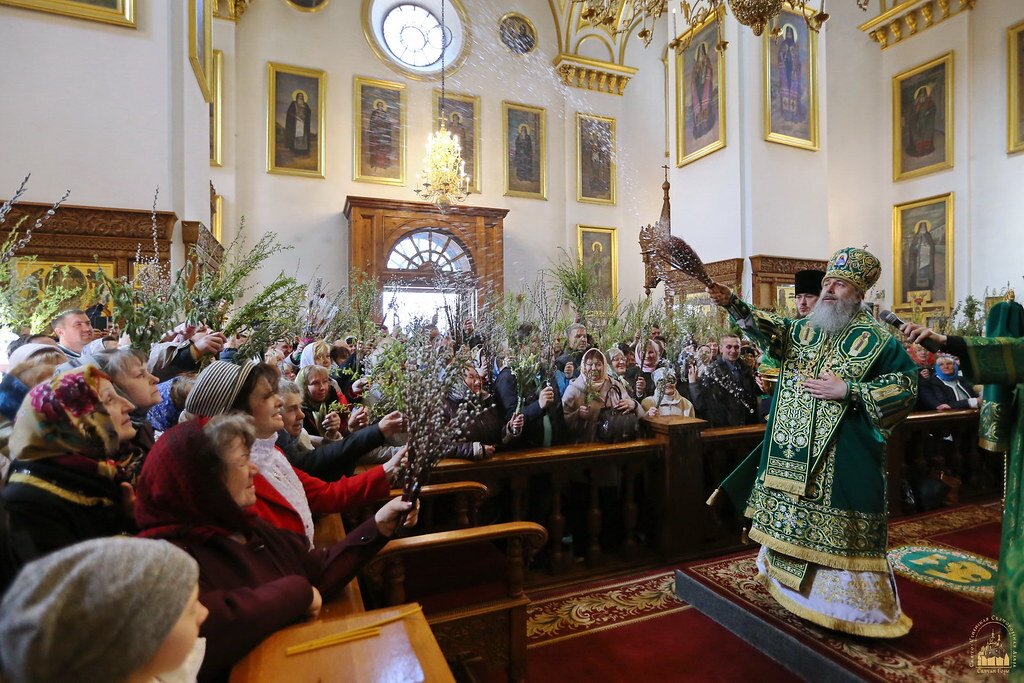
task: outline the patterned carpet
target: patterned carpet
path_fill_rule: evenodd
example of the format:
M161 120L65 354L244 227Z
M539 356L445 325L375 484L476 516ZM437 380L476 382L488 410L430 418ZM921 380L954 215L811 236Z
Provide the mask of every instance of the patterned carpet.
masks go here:
M899 639L884 641L844 636L806 622L779 606L756 577L755 552L688 564L683 571L720 595L837 662L863 679L901 683L984 680L972 667L970 653L972 628L991 614L990 596L981 591L951 592L948 586L941 587L897 577L898 590L904 610L915 622L910 634ZM977 554L983 559L998 556L999 504L971 505L893 523L890 528L890 547L913 546L944 547Z
M692 608L674 596L674 578L672 573L658 572L653 574L641 575L616 582L573 591L545 598L542 594L530 597L533 601L528 610L527 636L529 648L547 645L571 638L628 625Z

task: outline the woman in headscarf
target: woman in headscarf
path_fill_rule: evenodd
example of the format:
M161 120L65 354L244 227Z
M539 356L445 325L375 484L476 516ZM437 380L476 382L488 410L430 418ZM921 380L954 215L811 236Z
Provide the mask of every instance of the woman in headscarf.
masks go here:
M656 339L648 339L646 344L637 343L634 353L636 366L627 373L628 383L636 399L640 400L653 395L655 388L655 383L653 379L653 373L659 366L663 353L662 345Z
M6 595L0 608L0 679L13 682L52 683L105 683L114 682L179 683L194 682L203 658L206 643L197 637L208 611L199 601L197 562L169 542L115 536L81 542L28 564Z
M19 409L9 444L12 460L7 486L3 490L12 536L26 539L33 548L23 550L19 559L23 562L83 540L134 532L135 527L130 511L131 487L124 463L117 460L121 447L135 436L136 431L131 421L132 403L119 395L107 375L94 366L83 366L60 374L30 390Z
M394 499L332 548L311 550L303 536L268 524L256 511L258 470L249 453L257 438L253 418L237 413L208 420L194 420L170 429L152 449L139 480L136 514L143 537L167 539L186 550L199 564L199 600L210 612L199 633L207 639L206 655L198 681L226 681L232 665L273 632L307 617L317 617L324 598L335 596L382 547L399 526L402 516L408 513L407 527L415 523L417 514L411 503Z
M620 414L634 413L639 417L642 413L639 404L630 397L625 387L609 378L605 358L599 349L591 348L582 355L581 362L581 374L570 383L562 397L562 401L566 425L575 438L576 443L594 442L597 436L598 418L602 409L609 408Z
M316 340L305 346L301 352L299 366L300 370L308 366L317 365L325 368L329 370L331 366L330 352L330 348L327 343L321 340Z
M978 393L962 377L957 359L949 354L938 354L933 365L934 372L931 376L919 382L918 408L924 410L936 410L941 411L957 409L971 409L980 407Z
M482 460L492 456L497 446L509 444L514 439L513 434L521 433L525 420L521 412L504 423L490 394L484 391L482 377L477 367L471 365L465 370L462 384L457 383L446 400L445 413L449 419L465 406L469 416L460 441L456 443L446 457L473 460Z
M242 412L253 417L257 438L251 449L252 462L260 469L256 481L258 501L253 509L261 518L281 528L305 535L311 545L313 536L312 513L343 513L374 502L388 495L390 490L389 475L395 471L405 452L400 452L382 466L376 466L356 476L342 478L329 484L292 466L285 455L276 445L279 430L284 426L280 411L284 404L277 391L279 377L272 366L250 362L240 366L222 361L213 361L198 377L195 385L186 402L186 411L195 416L210 417L230 412Z

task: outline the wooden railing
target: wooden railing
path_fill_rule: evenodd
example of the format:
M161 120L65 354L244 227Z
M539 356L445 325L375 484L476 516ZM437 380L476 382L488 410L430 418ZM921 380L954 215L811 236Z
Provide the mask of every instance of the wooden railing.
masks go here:
M727 503L708 508L704 503L714 489L764 438L764 424L733 428L709 428L706 421L692 418L645 418L648 437L616 445L600 443L503 452L486 461L443 460L433 472L431 483L474 480L485 484L490 492L479 513L483 522L532 521L545 525L548 533L547 546L528 573L527 584L533 586L733 551L743 547L740 539L743 520ZM891 515L896 516L921 510L905 503L902 483L940 472L948 480L960 479L959 501L997 497L1002 489L1002 459L977 450L977 410L915 413L892 435L887 450ZM942 440L949 433L953 441Z

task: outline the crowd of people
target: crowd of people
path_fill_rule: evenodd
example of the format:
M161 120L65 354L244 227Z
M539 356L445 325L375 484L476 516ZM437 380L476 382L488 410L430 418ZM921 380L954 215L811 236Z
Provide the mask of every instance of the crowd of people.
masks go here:
M147 352L119 346L118 338L94 329L86 312L70 309L52 321L53 335L24 335L9 346L9 367L0 382L0 469L3 475L0 545L0 588L7 589L0 617L0 677L17 680L225 681L232 665L275 630L318 613L324 600L338 593L402 525L415 525L418 509L397 497L333 547L313 547L314 515L357 511L386 498L405 459L403 414L380 411L380 393L364 369L390 340L385 327L373 347L353 339L281 339L257 361L236 357L239 341L212 330L181 325ZM466 319L457 341L432 329L437 342L473 348L475 361L440 410L450 415L471 399L479 406L447 457L482 460L500 450L636 438L643 416L698 417L720 428L765 421L773 387L759 371L763 350L738 334L673 346L657 326L605 350L597 348L583 323L569 326L550 374L518 378L510 347L491 354L473 319ZM920 408L940 410L978 406L977 393L960 378L955 357L910 350L922 368ZM807 271L797 277L797 318L809 316L821 291L822 271ZM515 338L525 349L541 343L534 325L523 324ZM136 645L127 657L109 627L116 622ZM674 359L667 348L684 348Z

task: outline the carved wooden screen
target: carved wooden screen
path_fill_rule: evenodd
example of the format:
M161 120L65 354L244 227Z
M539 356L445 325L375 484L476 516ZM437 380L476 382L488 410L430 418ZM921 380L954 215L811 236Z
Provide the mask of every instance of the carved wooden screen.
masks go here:
M794 284L795 273L801 270L816 269L824 271L828 261L763 255L749 256L752 268L753 304L759 308L774 310L778 309L780 292Z
M438 269L443 272L472 272L477 284L478 306L487 292L502 292L504 284L503 221L508 209L466 206L453 207L444 214L439 213L434 205L428 203L348 196L343 214L349 221L350 271L362 271L380 283L395 280L408 284L428 284Z

